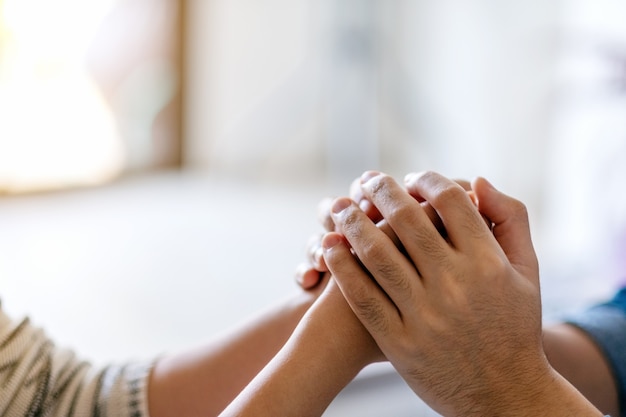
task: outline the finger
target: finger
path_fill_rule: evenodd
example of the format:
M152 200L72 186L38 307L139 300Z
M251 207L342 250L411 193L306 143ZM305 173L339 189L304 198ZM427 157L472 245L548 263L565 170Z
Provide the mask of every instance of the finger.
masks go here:
M303 262L297 267L295 275L296 281L300 287L306 290L310 290L315 288L319 285L323 278L323 273L316 270L310 263Z
M328 197L321 200L318 204L317 210L318 218L320 222L326 231L334 231L334 224L332 218L330 214L330 207L334 199L329 197Z
M323 234L317 234L310 237L306 247L306 251L308 259L310 263L313 268L320 272L325 272L328 270L325 263L323 256L323 252L321 242Z
M489 229L482 218L477 208L465 190L458 184L434 172L428 172L420 174L410 174L404 179L407 187L422 195L432 206L441 218L449 240L455 248L463 252L472 253L476 250L479 242L491 241L493 246L497 246Z
M454 179L453 181L460 185L465 191L472 191L471 184L469 181L462 179Z
M442 236L445 236L445 230L443 224L441 220L434 209L426 202L422 202L424 203L420 203L424 211L435 227L439 231ZM402 248L402 244L392 228L384 218L377 222L377 226L391 239L398 248Z
M493 222L493 234L512 265L516 267L530 268L535 272L538 268L538 263L532 243L527 209L523 203L500 192L484 178L478 178L473 181L472 186L477 197L479 210ZM532 274L533 277L539 274Z
M460 185L463 189L469 192L473 189L471 189L471 184L469 181L462 179L454 179L453 181ZM415 198L420 202L424 202L425 200L422 196L417 193L416 190L412 189L407 189L408 192Z
M414 302L421 287L421 282L415 268L406 257L395 245L391 239L375 225L356 205L351 199L343 198L335 201L332 210L334 220L338 227L338 231L342 233L351 246L354 252L363 265L370 273L385 292L394 302L398 306ZM327 258L326 263L330 267L329 259Z
M424 280L429 276L438 276L443 263L451 254L451 250L448 244L435 227L421 204L411 196L394 180L386 175L369 172L362 177L363 182L362 186L364 193L377 207L397 235L405 248L406 252L417 268Z
M408 187L407 192L419 201L424 204L422 206L441 234L445 234L445 229L443 228L443 224L441 220L436 212L424 198L418 194L415 189L409 188ZM463 189L467 191L469 196L474 204L476 204L471 187L471 183L469 181L462 179L454 179L454 183L455 182L460 185Z
M374 338L376 340L394 332L394 328L400 319L398 311L393 303L364 269L352 253L349 246L341 235L337 233L328 233L323 240L324 253L331 272L346 300L355 314Z
M350 197L373 222L377 223L383 220L382 216L378 210L363 194L361 187L361 179L357 177L352 183L350 189Z
M397 241L397 237L391 228L386 223L383 217L374 204L367 199L363 193L361 185L361 178L357 178L351 183L350 190L350 198L361 208L372 221L380 225L385 225L385 230L388 235ZM422 198L415 195L414 196L418 201L423 202L422 206L425 211L433 223L440 232L444 232L441 220L434 209ZM460 180L456 180L465 188L471 191L471 186L468 181ZM376 171L368 171L373 173Z

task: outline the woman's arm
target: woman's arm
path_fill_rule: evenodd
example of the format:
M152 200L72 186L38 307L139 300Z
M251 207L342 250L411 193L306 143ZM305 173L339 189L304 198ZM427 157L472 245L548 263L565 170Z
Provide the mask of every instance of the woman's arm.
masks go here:
M227 417L259 417L292 416L297 417L320 416L342 388L350 382L365 365L383 358L377 346L369 334L354 315L335 283L332 279L324 292L303 318L290 339L276 356L230 405L220 416Z
M187 417L204 416L216 416L222 411L283 346L304 314L316 299L323 286L321 284L318 290L300 293L256 316L251 320L203 347L175 355L167 356L157 361L151 374L148 387L148 397L150 417L182 416Z

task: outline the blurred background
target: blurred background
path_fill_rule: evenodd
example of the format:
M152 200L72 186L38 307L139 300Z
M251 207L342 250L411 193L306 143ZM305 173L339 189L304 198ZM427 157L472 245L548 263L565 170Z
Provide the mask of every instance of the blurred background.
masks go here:
M527 203L543 272L546 319L608 295L626 269L626 201L623 190L626 171L626 4L616 0L529 1L329 0L0 0L0 293L4 308L15 315L29 314L55 338L97 362L142 358L199 343L294 290L293 270L303 258L307 237L319 231L315 206L323 196L345 194L351 180L367 169L380 169L401 179L408 171L434 170L457 178L487 177L499 188ZM416 415L416 400L385 366L361 378L328 410L328 415L350 415L357 403L366 408L359 415Z

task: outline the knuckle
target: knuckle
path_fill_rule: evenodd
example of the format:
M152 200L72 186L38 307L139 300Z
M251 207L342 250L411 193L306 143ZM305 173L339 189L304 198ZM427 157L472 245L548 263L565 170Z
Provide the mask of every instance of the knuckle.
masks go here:
M428 183L432 183L440 178L440 175L432 170L428 170L420 174L419 179L420 182Z
M512 199L511 206L511 210L515 219L522 221L528 221L528 210L526 205L520 201L516 199Z
M411 221L415 218L416 214L416 209L414 206L407 204L395 204L389 211L387 214L387 219L393 223L399 221Z
M459 185L455 184L447 184L442 186L441 186L437 193L434 197L432 203L437 206L445 206L457 203L462 200L467 198L467 194Z
M482 217L478 211L474 206L466 205L467 206L462 206L464 211L463 216L467 221L463 222L462 226L464 230L470 237L477 238L483 236L488 229Z
M382 241L378 240L369 241L362 246L359 251L360 256L364 259L371 260L373 263L384 262L387 257L387 253L386 246Z
M380 196L385 196L389 194L389 190L393 185L394 181L390 175L382 174L377 177L370 190L371 194L380 198Z
M347 237L354 237L359 235L361 229L360 225L363 219L362 218L361 213L351 208L347 208L345 213L341 219L341 228L344 233Z
M506 273L508 269L508 262L501 256L492 251L486 251L478 256L478 262L476 268L476 273L479 277L489 279L498 279Z

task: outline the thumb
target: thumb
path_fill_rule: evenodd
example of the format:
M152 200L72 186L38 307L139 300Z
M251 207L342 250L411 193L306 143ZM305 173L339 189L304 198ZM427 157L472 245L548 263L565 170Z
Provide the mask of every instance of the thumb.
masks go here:
M478 177L472 183L472 188L478 201L478 209L485 216L490 219L493 224L493 234L512 265L517 269L523 268L536 272L538 268L538 263L532 243L527 210L525 205L519 201L500 192L484 178Z

